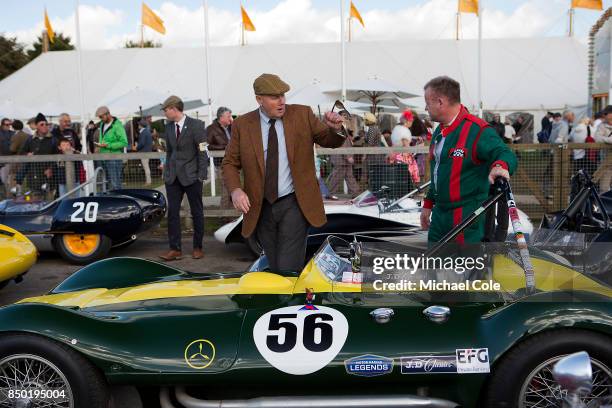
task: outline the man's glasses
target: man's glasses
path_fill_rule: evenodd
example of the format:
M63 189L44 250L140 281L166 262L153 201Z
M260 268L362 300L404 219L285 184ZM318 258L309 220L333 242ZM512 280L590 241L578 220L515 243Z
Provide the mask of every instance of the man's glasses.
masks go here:
M344 119L348 120L352 119L352 116L348 110L340 100L336 100L331 110L331 112L336 112L340 114ZM344 123L342 125L342 131L345 137L349 137L349 133Z
M7 126L7 127L11 125L11 123L9 122L5 122L0 125L2 126Z

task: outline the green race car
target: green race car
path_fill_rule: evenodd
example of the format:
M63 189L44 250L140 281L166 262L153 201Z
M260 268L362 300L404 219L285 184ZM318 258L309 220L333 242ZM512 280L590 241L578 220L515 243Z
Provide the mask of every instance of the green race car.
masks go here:
M491 256L482 275L440 273L424 287L408 288L387 284L387 291L380 291L381 282L367 281L366 272L382 256L393 257L394 249L360 246L330 237L298 276L284 276L266 271L263 257L247 273L204 275L181 271L156 262L133 258L105 259L80 269L48 294L0 308L0 407L134 407L143 406L188 407L561 407L563 394L551 375L551 365L567 354L586 350L592 358L593 390L583 401L587 403L612 395L612 314L610 281L569 264L566 259L547 251L531 249L537 291L526 292L523 268L511 249ZM413 279L423 279L423 274L415 273Z

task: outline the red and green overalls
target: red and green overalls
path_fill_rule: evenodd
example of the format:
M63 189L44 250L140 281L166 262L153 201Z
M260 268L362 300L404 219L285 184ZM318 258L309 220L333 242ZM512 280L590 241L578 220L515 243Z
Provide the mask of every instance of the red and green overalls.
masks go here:
M456 119L448 126L439 125L433 134L430 149L431 185L423 205L424 208L433 208L428 237L430 243L437 242L448 232L476 209L488 198L490 184L487 177L492 167L498 165L506 169L511 173L516 169L517 158L492 128L484 120L470 114L463 105ZM484 235L485 216L483 214L456 239L458 243L480 242Z

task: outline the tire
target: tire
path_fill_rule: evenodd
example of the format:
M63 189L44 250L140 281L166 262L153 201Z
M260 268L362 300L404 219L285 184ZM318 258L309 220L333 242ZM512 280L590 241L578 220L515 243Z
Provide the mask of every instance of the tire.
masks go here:
M533 398L537 399L543 397L529 393L530 386L536 386L539 392L561 405L560 393L558 393L554 382L549 383L554 386L547 389L546 384L533 376L540 372L548 379L546 370L562 357L580 351L586 351L591 357L595 380L602 381L612 388L612 340L609 336L585 330L571 329L560 329L537 334L528 338L517 345L500 358L493 371L492 377L489 382L482 406L489 408L528 408L532 406ZM600 377L595 377L598 369ZM553 394L546 394L551 390ZM598 391L594 388L593 392Z
M102 258L108 254L112 245L112 240L105 235L97 234L63 234L61 235L56 235L53 240L54 246L56 250L61 256L64 259L71 263L75 264L84 265L93 262Z
M107 383L102 373L80 354L64 344L35 335L24 334L4 335L0 342L0 373L4 371L10 374L0 377L0 389L7 388L19 389L20 384L28 384L21 389L32 389L32 385L47 381L43 389L49 389L64 390L64 397L60 397L60 401L52 406L56 407L77 408L81 407L96 408L108 408L110 397ZM37 370L20 370L22 375L11 376L11 364L18 366L28 362L31 368L42 367L48 367L48 376L45 380L40 377L32 378ZM51 375L54 379L53 386L49 386Z

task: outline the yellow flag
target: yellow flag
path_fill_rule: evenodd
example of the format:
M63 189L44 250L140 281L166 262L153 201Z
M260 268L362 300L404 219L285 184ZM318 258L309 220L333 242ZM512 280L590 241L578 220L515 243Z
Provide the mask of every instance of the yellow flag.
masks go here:
M142 6L142 24L145 25L162 34L166 34L166 30L162 19L154 13L152 9L150 9L143 1Z
M256 29L254 25L243 6L241 4L241 13L242 17L243 29L247 31L256 31Z
M45 8L44 17L44 23L47 33L50 42L54 44L54 37L55 35L49 19L48 16L47 11Z
M602 10L603 8L603 1L601 0L572 0L572 8L584 8L589 9Z
M363 27L365 27L364 21L363 20L359 12L351 0L350 7L350 16L351 18L355 18L360 22Z
M458 6L458 10L459 12L470 13L478 14L479 7L478 6L478 0L459 0Z

